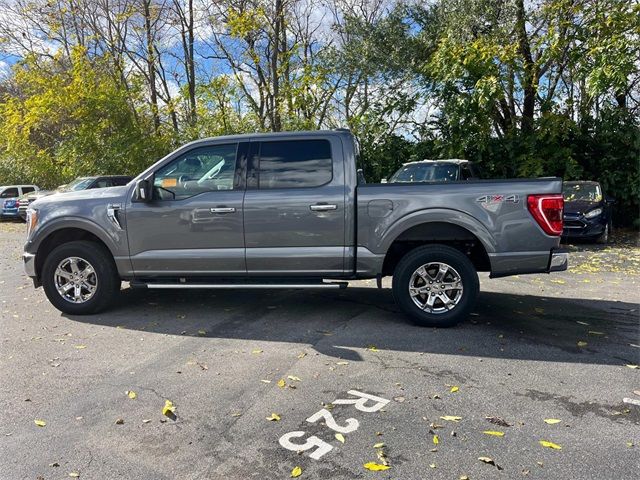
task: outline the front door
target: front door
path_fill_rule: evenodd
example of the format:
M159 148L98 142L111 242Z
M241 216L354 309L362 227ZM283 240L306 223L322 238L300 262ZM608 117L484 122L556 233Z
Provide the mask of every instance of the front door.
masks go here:
M340 139L322 139L316 138L298 139L263 141L258 144L253 142L247 176L247 187L244 206L244 216L247 270L249 275L341 276L344 272L345 240L345 199L344 166Z
M153 200L149 202L133 202L127 205L126 222L132 265L136 276L246 275L246 266L244 252L243 211L244 183L240 170L238 159L247 148L249 144L228 143L196 147L179 155L171 161L161 166L154 174Z

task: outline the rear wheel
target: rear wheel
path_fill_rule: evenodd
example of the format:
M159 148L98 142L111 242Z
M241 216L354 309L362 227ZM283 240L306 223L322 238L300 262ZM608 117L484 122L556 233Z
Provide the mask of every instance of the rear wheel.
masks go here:
M453 248L442 245L429 245L412 250L400 260L393 274L393 291L396 301L405 313L411 317L416 324L424 326L447 327L452 326L467 318L475 303L479 290L478 276L472 263L465 255Z
M42 283L46 294L50 302L59 310L68 314L80 315L96 313L106 308L114 299L120 288L120 279L110 253L102 246L94 242L80 241L73 241L59 246L48 255L44 263L42 271Z

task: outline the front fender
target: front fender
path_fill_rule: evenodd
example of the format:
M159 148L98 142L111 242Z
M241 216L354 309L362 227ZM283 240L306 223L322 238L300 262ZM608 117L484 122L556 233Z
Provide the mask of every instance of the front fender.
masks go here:
M386 253L395 240L404 232L413 227L421 224L437 222L453 224L465 229L477 237L488 254L495 252L497 249L497 243L495 239L483 224L470 215L464 212L452 209L447 209L436 208L416 211L406 215L398 219L387 227L380 236L376 236L376 242L372 250L377 253Z
M25 252L36 253L43 241L53 233L62 229L73 228L86 231L94 235L104 243L114 257L118 257L126 255L128 250L126 232L113 230L108 231L96 223L85 218L64 216L46 221L41 227L36 229L28 240L25 246Z

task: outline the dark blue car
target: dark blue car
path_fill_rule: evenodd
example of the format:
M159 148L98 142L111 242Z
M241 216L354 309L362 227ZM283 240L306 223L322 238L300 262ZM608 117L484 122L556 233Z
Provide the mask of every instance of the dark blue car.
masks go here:
M564 207L564 219L563 240L572 239L583 239L600 243L607 243L612 230L611 207L613 200L604 196L600 183L593 181L570 181L563 184Z

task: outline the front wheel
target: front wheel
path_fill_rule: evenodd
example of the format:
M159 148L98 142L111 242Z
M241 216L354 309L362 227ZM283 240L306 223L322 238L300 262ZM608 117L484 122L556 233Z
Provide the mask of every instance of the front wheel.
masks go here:
M610 230L610 225L611 224L607 223L604 228L603 233L599 235L596 239L596 243L601 244L606 244L609 242Z
M108 251L103 246L93 242L83 241L73 241L56 247L47 257L42 268L42 282L45 293L52 304L59 310L65 313L75 315L93 314L105 309L114 299L120 288L121 282L113 260Z
M476 301L479 290L478 276L472 262L462 253L454 248L442 245L427 245L413 250L404 256L396 266L393 277L393 294L401 309L413 319L415 323L422 326L439 327L447 327L452 326L467 318Z

